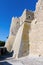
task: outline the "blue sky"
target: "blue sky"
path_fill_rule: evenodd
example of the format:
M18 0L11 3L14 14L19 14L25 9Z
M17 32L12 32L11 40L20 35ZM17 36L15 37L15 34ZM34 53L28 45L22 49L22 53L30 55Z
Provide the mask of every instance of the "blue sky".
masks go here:
M5 38L9 35L9 31L12 17L15 16L13 17L17 16L17 17L21 16L21 15L24 10L25 9L26 9L34 11L35 9L35 7L37 0L0 0L0 40L5 41L6 41L7 38Z

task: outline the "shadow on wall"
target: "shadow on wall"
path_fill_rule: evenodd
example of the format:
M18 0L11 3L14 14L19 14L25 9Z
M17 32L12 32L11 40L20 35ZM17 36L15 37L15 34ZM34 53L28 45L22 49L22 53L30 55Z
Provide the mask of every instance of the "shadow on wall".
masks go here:
M29 32L31 28L30 24L27 22L25 22L22 35L21 44L19 50L18 58L19 57L23 57L28 55L29 53Z

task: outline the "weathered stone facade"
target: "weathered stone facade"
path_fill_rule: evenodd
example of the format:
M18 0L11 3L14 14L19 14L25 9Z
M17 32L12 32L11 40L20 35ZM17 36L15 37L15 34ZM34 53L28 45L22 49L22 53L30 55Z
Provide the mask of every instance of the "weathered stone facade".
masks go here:
M21 22L20 27L16 36L12 50L14 50L15 51L13 57L15 56L15 52L16 54L16 58L19 57L27 56L29 53L29 32L31 28L31 23L34 18L34 13L27 10L25 10L20 18L20 24ZM25 16L26 16L26 17L25 18ZM23 17L23 18L22 19L22 17Z
M36 8L35 12L33 12L28 10L24 10L23 14L21 14L23 15L18 18L14 18L13 16L13 18L10 29L10 34L5 46L6 46L8 51L10 51L12 49L14 52L13 57L16 57L16 58L28 55L33 56L43 56L43 0L38 0L38 3L36 4ZM12 36L13 36L13 37L12 38ZM15 55L16 55L17 56L15 56Z
M32 21L31 26L31 32L29 33L30 35L30 43L29 41L30 45L30 54L32 55L43 56L43 0L39 0L39 3L38 1L35 13L35 19L36 20Z
M18 30L20 26L20 22L19 18L15 17L16 18L12 17L12 20L10 30L9 36L6 42L6 45L5 46L10 53L12 48L16 35Z

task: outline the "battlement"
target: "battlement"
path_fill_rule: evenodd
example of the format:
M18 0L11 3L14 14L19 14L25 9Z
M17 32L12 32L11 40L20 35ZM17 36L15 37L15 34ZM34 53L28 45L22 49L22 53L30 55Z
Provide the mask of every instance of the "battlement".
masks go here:
M34 18L34 12L30 11L25 9L23 12L22 16L20 17L20 21L24 22L27 21L28 21L28 22L33 20Z

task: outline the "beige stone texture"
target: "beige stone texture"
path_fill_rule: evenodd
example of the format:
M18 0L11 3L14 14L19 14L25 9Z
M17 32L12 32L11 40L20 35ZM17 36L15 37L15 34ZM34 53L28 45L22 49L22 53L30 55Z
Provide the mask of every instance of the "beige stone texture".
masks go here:
M9 37L6 42L5 47L6 47L8 52L11 52L12 46L14 42L15 38L16 37L12 35L10 36Z
M21 50L22 47L21 44L22 32L23 32L24 22L23 24L19 29L14 42L12 49L14 52L13 56L14 58L16 54L16 58L18 58L19 50ZM20 47L21 45L21 49Z
M12 50L14 51L13 57L15 57L16 54L16 58L26 56L29 54L29 32L31 28L31 22L34 18L34 13L30 12L27 10L26 9L21 17L23 16L25 17L26 16L26 18L22 19L22 23L20 25L20 27L16 35L16 36ZM21 22L21 18L20 21ZM24 16L24 15L25 15L25 16Z
M6 47L8 52L9 52L13 51L11 50L16 36L16 32L17 33L20 26L20 24L19 20L20 22L19 18L15 17L16 18L12 17L12 20L10 30L9 36L6 42L5 47Z
M18 31L17 35L14 42L13 49L14 52L13 57L15 56L15 52L16 54L16 58L25 56L29 54L29 36L28 32L29 34L30 24L26 22L25 21Z
M38 0L40 1L37 3L36 13L35 11L35 18L36 16L35 20L32 21L31 26L31 32L29 33L30 37L29 40L30 38L30 43L29 41L30 46L30 50L28 51L30 51L30 55L32 55L43 56L43 3L42 5L43 1L42 0Z
M23 14L18 18L15 18L13 17L10 29L10 32L8 40L6 45L5 45L9 52L11 49L11 47L14 52L13 57L17 57L16 58L28 55L28 54L34 56L43 56L43 0L38 0L38 3L36 4L36 8L35 12L29 11L28 10L24 10ZM13 42L14 43L12 43L12 42ZM12 45L13 44L13 47Z

